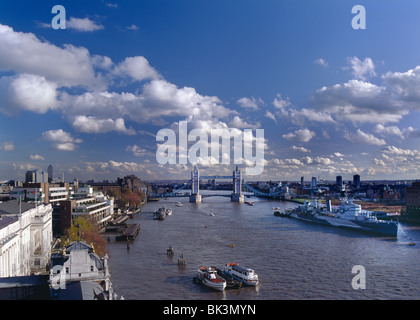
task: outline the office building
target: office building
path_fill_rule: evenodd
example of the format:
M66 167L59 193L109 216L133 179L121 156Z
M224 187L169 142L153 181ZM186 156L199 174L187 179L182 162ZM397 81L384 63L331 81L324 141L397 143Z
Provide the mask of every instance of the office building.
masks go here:
M52 206L49 204L31 204L16 200L9 201L0 203L0 277L9 277L26 276L41 272L45 272L46 267L49 262L52 240Z
M343 181L342 176L336 176L336 186L340 188L342 187L343 183Z
M357 174L353 176L353 185L357 188L361 187L360 186L360 175Z

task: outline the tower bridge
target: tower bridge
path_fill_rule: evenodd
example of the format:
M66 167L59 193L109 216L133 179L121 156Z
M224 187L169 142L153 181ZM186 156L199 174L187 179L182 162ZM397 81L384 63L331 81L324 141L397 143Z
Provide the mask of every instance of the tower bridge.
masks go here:
M214 196L226 196L230 197L232 202L244 202L244 198L243 189L251 193L255 196L268 197L277 197L281 195L283 191L279 191L272 193L266 193L258 190L245 183L242 177L241 171L236 167L235 171L233 171L233 176L200 176L198 168L195 165L191 173L191 179L178 189L168 193L159 194L148 191L150 197L164 198L169 197L184 197L188 196L190 202L200 203L203 197ZM211 180L222 179L233 179L233 188L231 196L225 194L221 195L204 195L200 194L199 189L199 179ZM189 186L191 186L191 193L181 191L185 189Z

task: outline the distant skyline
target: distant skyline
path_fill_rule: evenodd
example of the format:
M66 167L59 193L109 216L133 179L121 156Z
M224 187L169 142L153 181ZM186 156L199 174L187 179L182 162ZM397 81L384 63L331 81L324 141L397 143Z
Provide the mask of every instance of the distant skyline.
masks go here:
M72 0L35 2L3 0L0 5L0 181L10 179L24 180L26 170L38 169L45 171L51 163L55 175L70 180L114 180L125 175L134 174L144 180L167 179L189 179L192 164L160 165L156 159L158 131L165 128L176 129L180 121L188 121L189 129L209 130L230 128L239 132L245 129L264 129L264 171L260 176L244 177L250 180L309 180L312 176L331 181L338 175L350 181L355 173L363 180L420 180L420 43L418 39L420 2L415 0L392 1L276 0L261 1L253 0L211 1L169 0L140 1ZM235 166L233 159L230 165L199 165L201 175L231 174ZM361 4L366 10L366 29L352 29L352 7ZM52 29L51 22L56 15L50 12L58 4L66 8L66 29Z

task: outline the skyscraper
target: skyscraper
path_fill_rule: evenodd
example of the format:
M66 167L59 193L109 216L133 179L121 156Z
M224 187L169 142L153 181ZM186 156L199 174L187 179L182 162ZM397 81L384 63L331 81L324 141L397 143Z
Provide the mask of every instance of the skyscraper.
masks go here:
M312 177L311 184L311 188L314 189L317 187L317 179L316 177Z
M36 176L35 171L31 170L29 171L27 171L25 175L25 182L30 183L36 182Z
M53 179L53 166L50 164L48 167L47 171L48 173L48 182L51 182Z
M361 187L360 186L360 175L357 174L353 176L353 185L357 188Z
M336 176L336 186L341 187L343 183L342 176Z

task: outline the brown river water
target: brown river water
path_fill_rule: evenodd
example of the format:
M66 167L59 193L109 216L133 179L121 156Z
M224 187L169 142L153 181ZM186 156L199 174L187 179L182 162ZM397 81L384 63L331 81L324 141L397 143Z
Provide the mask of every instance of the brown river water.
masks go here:
M113 286L116 292L127 300L245 300L362 299L420 299L420 227L400 224L398 238L377 237L354 231L319 225L288 218L273 216L273 207L295 207L295 203L274 201L254 197L246 198L256 205L233 203L226 197L211 197L198 204L188 202L188 198L171 198L157 202L150 202L143 207L140 213L127 222L141 224L141 230L128 251L125 242L115 242L112 238L108 244L109 262ZM236 262L245 267L253 268L261 281L256 287L245 287L218 292L193 282L197 269L201 265L212 265L221 268L229 262ZM354 289L351 282L356 275L351 270L356 264L365 268L365 289ZM163 221L153 220L153 211L164 205L174 212ZM186 261L186 267L178 267L178 258L182 253ZM174 256L168 256L166 251L170 245L174 248ZM175 201L183 202L184 207L175 207ZM409 246L409 242L417 242L417 246Z

